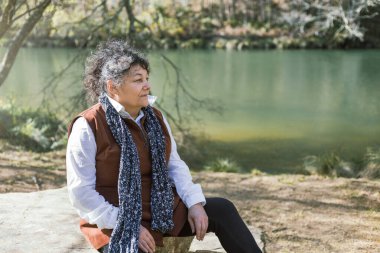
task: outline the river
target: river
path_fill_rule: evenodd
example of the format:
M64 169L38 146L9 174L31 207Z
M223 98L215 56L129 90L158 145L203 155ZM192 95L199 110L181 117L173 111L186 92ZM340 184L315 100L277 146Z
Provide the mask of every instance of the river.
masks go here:
M203 133L211 142L198 152L210 153L215 158L224 158L235 162L246 170L257 168L270 172L283 171L302 166L304 157L308 155L318 155L335 152L347 160L360 159L367 148L380 146L380 50L325 51L321 50L271 51L260 50L254 51L218 51L187 50L183 51L154 51L148 53L152 69L150 77L153 93L159 97L158 102L162 103L169 111L174 113L175 79L174 73L162 59L162 53L180 68L184 76L183 85L197 98L223 107L223 114L189 107L189 102L179 93L180 107L185 114L190 111L197 116L188 120L194 132ZM74 49L22 49L8 78L0 89L0 98L5 104L11 96L21 106L38 106L41 101L41 92L53 74L64 68L69 61L81 51ZM56 91L46 90L54 103L67 103L69 97L80 92L84 57L84 53L57 83Z

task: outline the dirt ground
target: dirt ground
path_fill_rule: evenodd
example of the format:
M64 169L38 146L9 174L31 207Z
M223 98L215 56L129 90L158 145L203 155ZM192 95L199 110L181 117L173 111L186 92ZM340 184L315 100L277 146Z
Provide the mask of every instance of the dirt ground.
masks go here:
M204 191L207 196L226 196L234 202L243 218L248 223L258 227L263 231L266 252L330 252L342 252L346 253L353 252L368 252L375 253L380 252L380 181L372 181L360 179L332 179L315 176L287 175L273 176L265 176L242 175L219 173L199 173L194 175L194 179L202 183Z
M260 175L200 172L192 174L194 181L201 183L206 197L216 196L229 198L237 207L244 220L248 223L260 228L263 232L263 237L266 252L305 252L309 253L318 252L338 252L351 253L368 252L375 253L380 252L380 181L373 181L362 179L333 179L316 176L288 175ZM64 157L64 151L41 154L22 151L10 146L0 143L0 193L13 192L27 192L62 187L66 184Z

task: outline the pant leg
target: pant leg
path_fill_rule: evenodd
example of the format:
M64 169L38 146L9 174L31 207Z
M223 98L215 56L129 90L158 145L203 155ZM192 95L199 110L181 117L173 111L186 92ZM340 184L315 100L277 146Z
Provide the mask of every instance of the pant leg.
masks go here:
M204 207L208 216L209 224L207 232L213 232L215 233L224 249L229 253L262 253L251 233L240 216L237 210L231 201L223 198L206 198L207 203ZM187 221L179 236L189 236L194 235L191 231L190 225Z

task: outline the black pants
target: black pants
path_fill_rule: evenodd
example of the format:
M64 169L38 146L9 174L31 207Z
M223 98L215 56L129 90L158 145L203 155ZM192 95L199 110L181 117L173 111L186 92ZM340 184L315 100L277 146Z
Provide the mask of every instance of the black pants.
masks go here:
M254 239L251 233L241 218L233 203L226 199L222 198L206 198L207 203L204 207L208 216L209 224L207 232L213 232L215 233L224 249L229 253L261 253L261 251ZM196 235L191 232L190 224L187 221L178 236L182 237ZM106 245L104 250L99 249L100 252L107 253L108 245Z
M204 207L208 216L209 224L207 232L214 232L218 238L221 244L227 253L261 253L261 251L254 239L251 233L243 221L232 202L223 198L206 198L207 203ZM184 227L178 236L191 236L192 234L190 225L187 221Z

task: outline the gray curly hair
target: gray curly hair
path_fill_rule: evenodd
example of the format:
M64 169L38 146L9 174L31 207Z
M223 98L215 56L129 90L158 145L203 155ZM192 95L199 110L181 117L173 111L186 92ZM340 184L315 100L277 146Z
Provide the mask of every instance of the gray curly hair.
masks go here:
M129 69L134 65L139 65L150 73L149 63L145 56L127 43L127 42L120 40L110 40L101 43L97 46L96 50L87 57L85 65L84 80L84 86L90 101L95 102L101 94L107 91L106 86L107 80L112 80L116 86L121 86L124 75L128 73Z

